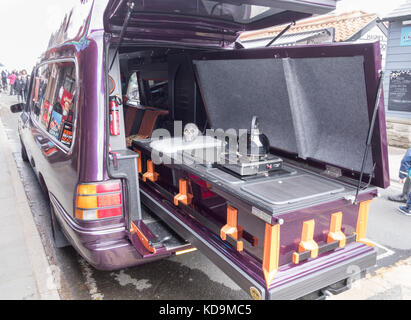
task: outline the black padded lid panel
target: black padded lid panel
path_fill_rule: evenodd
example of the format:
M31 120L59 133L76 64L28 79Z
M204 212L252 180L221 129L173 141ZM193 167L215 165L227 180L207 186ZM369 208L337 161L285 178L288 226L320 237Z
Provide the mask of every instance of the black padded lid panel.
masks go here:
M355 171L360 171L369 127L369 120L364 71L364 59L361 55L356 57L310 58L298 59L284 59L284 65L298 143L299 157L304 158L310 158ZM371 154L366 164L365 172L370 173L373 166Z
M197 71L199 82L208 114L210 124L213 129L250 129L253 116L259 116L260 127L269 138L271 146L292 153L297 153L297 146L283 66L282 60L266 59L249 59L245 60L228 60L194 61Z
M329 164L355 171L360 171L369 125L369 120L364 71L364 57L333 57L331 58L278 59L199 60L194 62L197 70L198 79L206 106L210 123L213 129L249 129L253 115L259 116L261 128L270 140L271 146L289 152L298 154L303 159L309 158ZM373 162L370 154L366 167L366 174L371 172Z

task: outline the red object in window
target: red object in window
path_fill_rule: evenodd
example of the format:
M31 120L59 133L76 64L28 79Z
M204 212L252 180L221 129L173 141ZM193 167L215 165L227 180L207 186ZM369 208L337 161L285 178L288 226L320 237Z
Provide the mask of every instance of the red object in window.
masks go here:
M112 136L116 136L120 135L120 131L119 114L119 107L117 101L117 97L113 96L111 97L110 98L110 133Z
M63 112L63 117L62 121L68 120L67 119L70 111L70 107L73 99L73 95L65 89L63 88L62 98L61 98L60 102Z
M62 99L61 97L60 103L64 111L69 112L69 109L73 99L73 95L65 89L63 87Z
M47 120L49 111L49 107L50 105L48 101L45 101L44 106L43 116L42 119L43 123L47 123Z

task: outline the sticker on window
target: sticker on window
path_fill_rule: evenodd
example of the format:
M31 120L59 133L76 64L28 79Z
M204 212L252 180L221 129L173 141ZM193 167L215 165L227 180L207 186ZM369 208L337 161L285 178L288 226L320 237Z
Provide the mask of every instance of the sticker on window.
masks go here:
M73 124L69 122L65 121L64 120L62 127L61 138L59 139L62 143L68 147L70 147L72 143L73 135Z
M57 139L59 138L60 132L60 127L62 119L62 115L59 113L53 110L52 115L50 119L49 132L49 133Z

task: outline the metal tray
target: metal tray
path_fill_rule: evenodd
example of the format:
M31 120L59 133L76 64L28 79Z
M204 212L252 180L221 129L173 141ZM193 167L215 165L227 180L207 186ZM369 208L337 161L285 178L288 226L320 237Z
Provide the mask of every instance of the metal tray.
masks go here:
M247 184L240 189L262 200L275 205L282 205L290 203L295 203L300 201L344 191L345 188L324 178L304 174L304 175L293 176L280 179L273 179Z

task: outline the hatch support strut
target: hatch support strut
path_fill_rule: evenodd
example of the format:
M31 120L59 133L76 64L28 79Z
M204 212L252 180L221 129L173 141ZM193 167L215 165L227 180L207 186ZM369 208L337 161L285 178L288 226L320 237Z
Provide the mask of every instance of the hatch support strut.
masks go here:
M286 33L291 27L296 25L295 21L294 21L291 23L283 30L273 39L264 47L269 47L276 41Z
M361 170L355 197L354 200L354 204L357 204L359 192L361 188L361 185L364 173L366 162L368 157L368 153L371 145L373 133L374 131L375 123L378 112L380 101L382 91L382 87L384 75L384 71L380 71L380 75L378 85L378 89L376 98L375 103L372 119L371 121L366 144L366 148L364 154L362 162Z
M110 65L109 72L110 72L113 66L120 48L122 44L125 33L127 29L132 12L134 8L135 4L134 2L127 2L128 9L127 12L126 17L124 21L119 38L119 42L117 47L112 61Z

